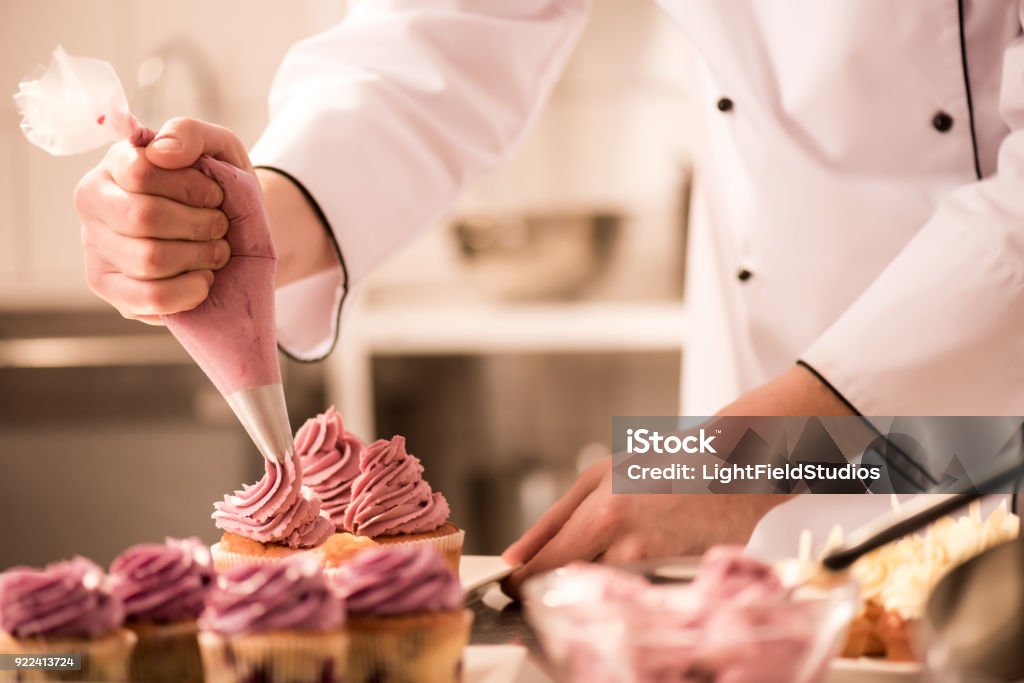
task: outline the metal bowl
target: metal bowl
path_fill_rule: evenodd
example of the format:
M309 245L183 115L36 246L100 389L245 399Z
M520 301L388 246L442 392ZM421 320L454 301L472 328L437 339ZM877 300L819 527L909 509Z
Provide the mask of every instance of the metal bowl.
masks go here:
M453 230L465 269L478 289L498 299L513 301L571 299L581 296L606 270L621 225L621 218L617 213L555 213L521 216L513 215L466 218L455 222Z

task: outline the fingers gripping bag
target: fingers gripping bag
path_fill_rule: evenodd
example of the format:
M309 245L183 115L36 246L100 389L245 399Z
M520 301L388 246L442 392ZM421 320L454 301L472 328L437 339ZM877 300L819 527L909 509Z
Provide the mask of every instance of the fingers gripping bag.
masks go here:
M281 463L295 451L286 412L275 334L274 283L277 258L260 189L255 177L227 163L204 154L193 166L222 186L224 198L221 208L230 222L226 238L232 251L228 264L217 271L207 299L194 310L162 316L163 322L224 396L267 461ZM14 101L23 118L21 127L28 140L54 156L76 154L124 140L138 147L146 147L156 135L130 113L122 85L111 65L103 60L71 56L58 47L49 66L21 83Z

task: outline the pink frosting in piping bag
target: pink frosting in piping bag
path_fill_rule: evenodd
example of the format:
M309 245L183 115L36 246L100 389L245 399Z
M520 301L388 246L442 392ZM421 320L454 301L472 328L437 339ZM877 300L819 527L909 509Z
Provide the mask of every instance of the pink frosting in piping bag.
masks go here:
M276 255L259 185L254 177L223 161L204 155L193 166L223 187L224 200L221 207L230 223L225 237L231 248L231 260L216 273L207 299L193 310L162 317L163 321L224 396L266 459L266 476L216 504L215 518L219 527L262 542L276 542L303 548L322 542L334 529L329 519L319 515L321 502L311 490L301 488L301 466L296 459L285 403L276 343L274 299ZM140 148L153 141L156 133L139 123L129 110L123 88L112 66L101 60L71 56L58 47L48 68L36 78L22 81L14 100L23 118L21 128L30 141L53 155L76 154L123 139Z
M223 394L266 459L281 461L294 451L285 405L276 345L274 299L276 256L258 182L254 177L225 162L203 155L193 165L224 188L223 210L230 221L226 237L232 252L228 264L216 273L207 299L193 310L162 317L166 325ZM23 115L22 130L30 141L54 155L75 154L121 139L143 148L156 136L130 113L121 83L111 65L101 60L72 56L57 48L50 66L34 79L21 81L14 101Z
M207 299L193 310L161 316L167 327L225 396L240 390L282 383L276 343L274 299L274 283L277 257L258 183L254 177L223 161L203 156L193 166L217 182L224 190L223 210L231 225L225 237L231 248L231 257L226 265L216 273ZM154 139L155 132L136 123L138 130L129 139L137 146L146 146Z

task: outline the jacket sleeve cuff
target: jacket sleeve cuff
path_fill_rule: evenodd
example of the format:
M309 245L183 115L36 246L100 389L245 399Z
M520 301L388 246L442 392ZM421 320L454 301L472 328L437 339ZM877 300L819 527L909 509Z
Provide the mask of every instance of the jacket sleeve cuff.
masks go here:
M1013 230L1001 230L990 214L988 224L955 208L936 217L842 316L800 357L864 415L1017 415L1024 398L1019 312L1024 304L1024 281L1011 248L1001 239Z
M346 263L334 233L319 204L302 182L289 172L272 165L257 164L257 168L268 169L286 177L301 191L327 231L337 257L338 266L329 270L315 274L277 289L275 301L278 348L290 359L302 362L316 362L324 359L336 345L339 333L342 305L349 289Z
M797 360L797 365L806 369L840 401L857 416L862 416L862 414L855 405L820 372L814 367L803 359Z

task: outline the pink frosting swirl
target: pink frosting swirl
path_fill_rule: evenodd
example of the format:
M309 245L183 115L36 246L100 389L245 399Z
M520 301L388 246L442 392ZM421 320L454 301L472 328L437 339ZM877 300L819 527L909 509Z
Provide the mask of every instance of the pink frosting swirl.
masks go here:
M339 413L332 405L326 412L309 419L295 435L296 454L300 457L303 484L311 488L322 500L322 509L338 528L343 528L345 514L351 500L352 484L359 472L359 459L366 446L357 436L345 430Z
M108 580L101 567L82 557L75 557L68 561L51 564L42 569L15 567L0 574L0 630L8 633L17 638L36 637L97 637L113 631L124 622L124 610L121 601L111 592Z
M209 548L196 538L180 540L167 538L164 544L140 544L126 550L113 561L110 572L113 592L124 604L128 622L167 623L196 619L203 608L205 596L213 582L214 572Z
M344 565L330 578L336 590L343 599L351 615L386 616L454 610L461 608L464 594L459 580L439 553L434 548L389 548L384 546L359 553L350 563Z
M449 505L441 493L434 492L422 476L423 468L418 458L406 452L404 436L395 436L389 441L381 439L367 447L360 458L360 473L353 483L351 502L345 514L345 529L356 535L373 537L377 536L420 533L435 530L446 522L450 513Z
M302 487L301 468L297 458L289 458L283 463L265 461L266 470L264 477L214 504L215 510L212 516L217 526L223 530L263 543L278 543L294 548L307 548L321 544L334 532L334 525L327 517L320 514L320 500L310 489Z
M207 596L206 606L198 624L202 629L229 635L285 630L322 631L337 628L343 624L345 616L344 606L338 595L328 586L319 561L307 555L300 555L281 562L267 565L242 565L219 575L215 586Z
M764 599L784 594L786 590L772 566L745 554L742 546L726 545L711 547L704 555L701 561L700 570L692 585L695 592L703 595L707 602L712 603L735 599L743 595L757 599Z

